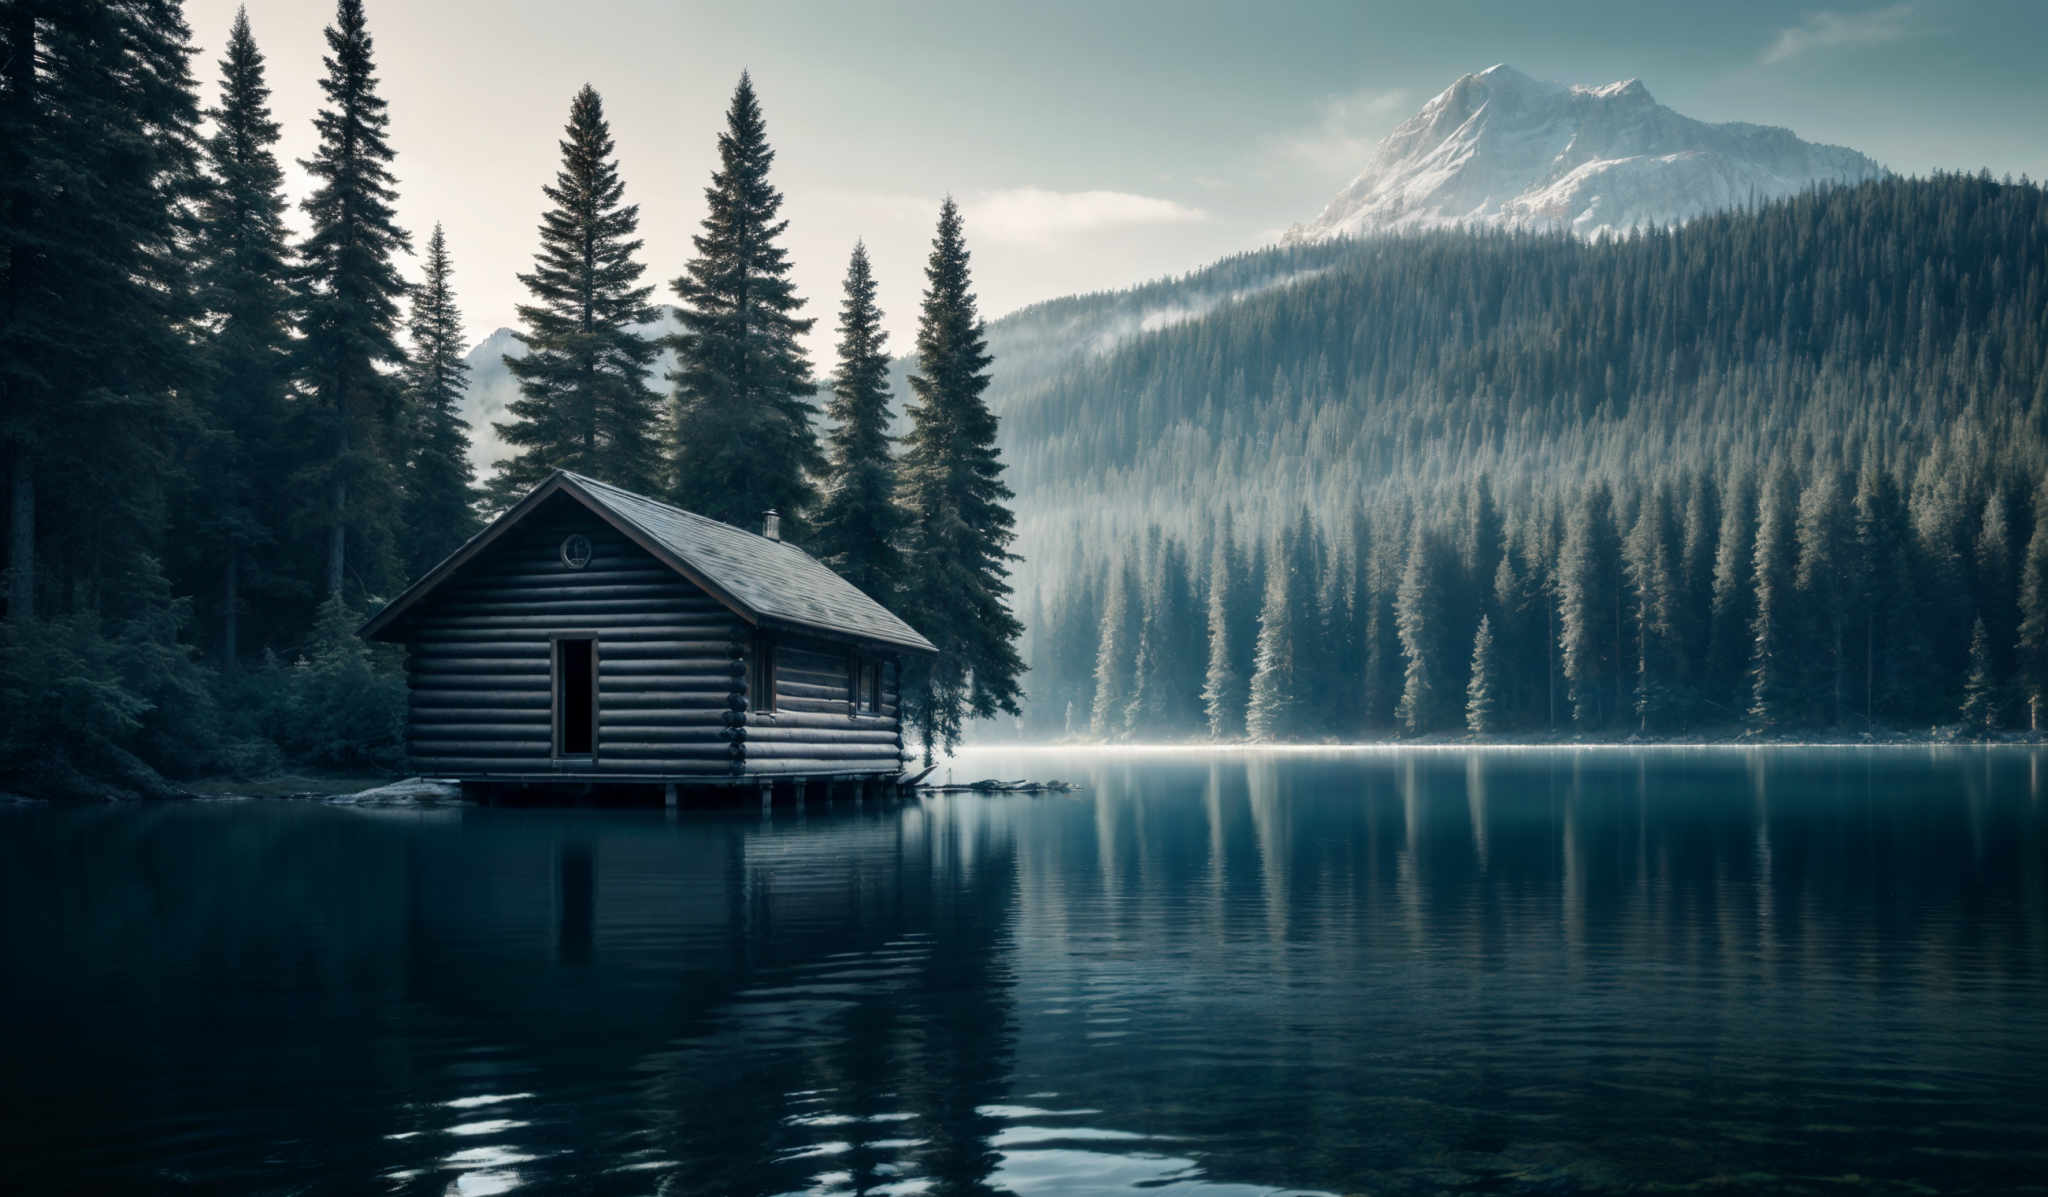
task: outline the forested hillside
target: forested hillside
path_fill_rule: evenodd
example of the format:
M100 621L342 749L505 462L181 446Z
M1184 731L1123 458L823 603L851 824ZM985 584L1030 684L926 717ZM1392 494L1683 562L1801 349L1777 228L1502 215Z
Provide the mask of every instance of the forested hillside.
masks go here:
M1615 242L1471 233L1356 243L1302 279L1128 339L1046 377L1000 378L996 397L1020 512L1032 702L1024 731L1104 736L1342 737L1464 728L1674 731L1699 726L2027 725L2048 671L2048 521L2036 520L2048 467L2041 434L2048 400L2048 198L2038 186L1947 176L1836 189ZM1230 268L1276 276L1280 250Z

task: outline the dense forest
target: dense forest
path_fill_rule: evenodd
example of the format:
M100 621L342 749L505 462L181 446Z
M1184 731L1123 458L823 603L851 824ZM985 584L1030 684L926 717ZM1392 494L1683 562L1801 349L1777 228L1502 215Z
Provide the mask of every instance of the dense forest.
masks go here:
M1319 739L1458 731L1591 733L2036 726L2048 680L2048 196L2036 185L1950 175L1840 188L1607 243L1481 233L1362 242L1304 272L1281 254L1228 264L1236 276L1284 280L997 391L1020 507L1032 699L1022 733L1112 738ZM1172 291L1131 302L1121 312L1173 311Z
M400 273L414 237L396 222L397 173L363 0L339 0L326 33L314 154L299 163L311 183L292 221L264 58L245 12L232 25L212 104L203 108L179 0L0 0L0 451L8 545L0 649L0 787L51 797L175 792L176 778L267 774L287 766L388 769L403 764L405 691L402 655L359 639L360 622L555 469L574 469L751 528L773 507L795 538L930 631L940 654L905 666L904 715L930 751L956 744L964 721L1020 711L1018 625L1010 610L1011 512L985 393L991 366L957 206L940 204L906 405L899 423L864 254L855 246L822 441L814 375L801 339L814 323L790 283L766 117L744 72L724 118L693 254L673 282L675 331L663 335L601 98L589 85L571 99L520 315L519 352L502 362L519 391L492 432L514 450L489 479L477 478L464 410L472 369L463 351L455 265L440 225L425 239L417 282Z

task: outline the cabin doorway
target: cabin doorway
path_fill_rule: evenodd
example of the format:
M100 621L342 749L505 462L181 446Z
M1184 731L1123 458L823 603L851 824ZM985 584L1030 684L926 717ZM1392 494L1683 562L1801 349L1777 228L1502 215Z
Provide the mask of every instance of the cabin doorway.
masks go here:
M554 684L553 703L555 736L554 755L558 757L587 757L595 754L597 713L597 640L592 637L559 637L554 640Z

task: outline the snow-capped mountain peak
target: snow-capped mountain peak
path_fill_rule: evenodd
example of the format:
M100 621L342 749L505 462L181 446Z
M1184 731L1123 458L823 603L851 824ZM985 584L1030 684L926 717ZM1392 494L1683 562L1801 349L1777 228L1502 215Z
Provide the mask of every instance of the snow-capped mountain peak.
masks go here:
M1360 174L1313 221L1290 231L1290 241L1462 226L1568 230L1589 237L1645 226L1673 224L1748 201L1782 197L1818 184L1863 181L1885 173L1878 163L1851 149L1805 142L1786 129L1742 123L1712 124L1694 120L1658 103L1638 78L1595 86L1567 85L1532 78L1504 63L1459 79L1381 141Z

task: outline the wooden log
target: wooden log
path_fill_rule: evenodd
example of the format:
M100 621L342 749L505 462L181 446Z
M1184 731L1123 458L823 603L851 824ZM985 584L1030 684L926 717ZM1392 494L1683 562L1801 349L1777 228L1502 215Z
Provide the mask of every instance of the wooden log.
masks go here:
M552 736L552 721L545 717L535 720L499 722L457 722L415 718L412 723L414 738L464 739L475 740L514 740L531 738L537 734L543 742Z
M872 715L849 715L842 709L822 713L811 711L779 710L772 715L753 713L749 715L749 725L760 727L880 730L895 730L895 721Z
M551 689L545 685L518 689L473 690L468 688L454 689L440 689L415 681L411 697L413 707L434 710L484 707L497 710L512 709L551 709Z
M759 744L811 743L816 744L867 744L888 745L894 742L897 734L892 730L836 728L794 728L772 727L753 724L746 729L750 741Z
M750 759L748 765L748 773L769 776L786 776L792 774L834 774L847 776L864 775L893 775L900 770L900 762L892 757L846 760L796 759L757 763Z

